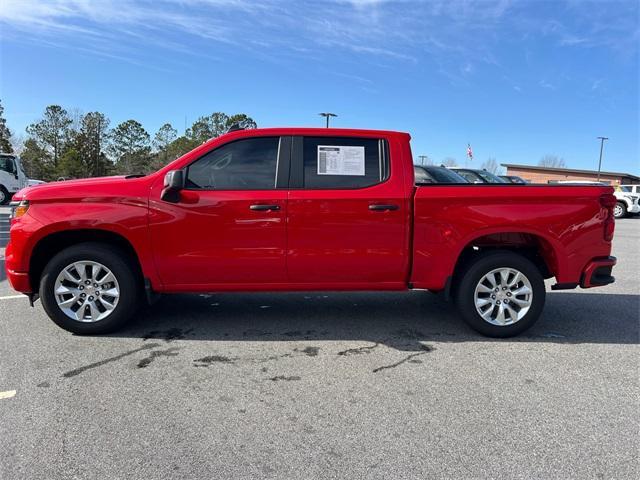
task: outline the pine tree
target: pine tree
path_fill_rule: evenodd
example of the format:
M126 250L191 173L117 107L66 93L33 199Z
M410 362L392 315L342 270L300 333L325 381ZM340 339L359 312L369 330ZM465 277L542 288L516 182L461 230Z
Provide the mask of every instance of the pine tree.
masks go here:
M176 140L177 132L168 122L167 124L162 125L154 137L153 144L156 151L151 166L152 170L156 170L168 164L171 160L175 159L169 156L169 146Z
M56 169L54 168L50 153L45 149L33 138L28 138L25 142L20 157L28 177L30 178L48 181L56 180Z
M4 109L0 100L0 153L13 153L13 148L11 142L11 132L6 124L6 120L3 115Z
M108 145L108 129L110 121L105 115L99 112L90 112L83 116L81 120L80 129L77 138L77 146L78 152L84 164L87 176L103 176L109 174L113 168L113 164L108 159L105 152Z
M111 133L110 137L112 142L109 148L110 153L114 157L116 164L116 171L121 174L138 174L148 172L150 168L150 162L151 152L149 135L140 123L134 120L128 120L118 125Z
M58 105L51 105L46 108L42 119L39 121L28 126L26 130L30 137L37 141L40 147L46 149L51 153L51 157L54 167L57 168L60 157L65 150L65 145L70 136L72 120L69 116L67 111Z

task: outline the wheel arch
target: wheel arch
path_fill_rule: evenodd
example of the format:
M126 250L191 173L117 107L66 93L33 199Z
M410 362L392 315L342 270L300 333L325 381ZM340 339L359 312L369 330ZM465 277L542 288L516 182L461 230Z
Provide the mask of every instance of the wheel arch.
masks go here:
M452 271L450 285L453 290L468 266L481 254L493 250L509 251L523 256L531 261L537 267L544 279L556 276L563 267L561 263L560 247L552 240L537 233L526 231L510 231L481 232L465 242L459 252Z
M119 249L131 262L134 268L134 272L142 284L145 280L139 256L134 247L125 237L113 231L101 229L75 229L73 230L65 230L52 233L40 239L33 247L29 263L29 279L33 291L37 291L42 274L46 265L51 258L61 251L74 245L91 242L105 244Z
M623 203L626 207L628 210L632 205L632 201L628 198L623 196L621 197L616 197L617 202L619 203Z

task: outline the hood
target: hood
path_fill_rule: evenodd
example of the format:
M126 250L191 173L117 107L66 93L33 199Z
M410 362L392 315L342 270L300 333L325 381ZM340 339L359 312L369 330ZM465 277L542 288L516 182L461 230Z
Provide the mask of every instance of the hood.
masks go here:
M148 182L152 176L142 177L111 176L107 177L101 177L60 181L40 184L27 187L21 190L14 195L14 201L19 201L25 199L30 201L34 201L56 199L81 199L93 196L117 196L126 195L130 189L129 187L139 186L141 181Z

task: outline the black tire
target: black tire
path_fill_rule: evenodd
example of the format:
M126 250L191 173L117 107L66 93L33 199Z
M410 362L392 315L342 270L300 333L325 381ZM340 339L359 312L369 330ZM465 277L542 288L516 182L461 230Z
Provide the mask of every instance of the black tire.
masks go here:
M626 203L618 201L614 209L614 218L619 219L624 218L628 215Z
M475 330L486 336L501 338L511 337L519 334L530 328L538 319L544 306L546 293L543 277L538 268L527 258L512 252L503 250L498 250L481 254L477 258L466 264L465 270L459 278L459 283L455 296L457 306L465 322ZM495 325L484 319L476 309L475 298L475 290L482 278L493 270L504 267L515 269L522 273L529 281L533 293L529 310L520 320L508 325Z
M4 186L0 186L0 205L4 205L9 203L11 199L11 196Z
M124 252L107 244L88 242L74 245L56 254L47 264L40 279L40 297L44 308L49 317L60 327L70 332L81 335L90 335L110 333L116 331L128 322L135 313L140 303L141 291L141 282L138 274L130 266L131 262ZM76 261L88 261L97 262L110 269L116 278L120 288L120 294L118 302L113 310L106 318L93 322L82 322L68 317L58 305L54 291L56 279L63 269Z

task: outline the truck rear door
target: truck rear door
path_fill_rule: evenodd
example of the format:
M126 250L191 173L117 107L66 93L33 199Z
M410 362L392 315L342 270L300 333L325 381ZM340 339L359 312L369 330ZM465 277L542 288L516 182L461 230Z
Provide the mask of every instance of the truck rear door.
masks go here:
M287 272L290 283L307 284L321 288L352 288L359 289L392 288L405 288L408 265L408 252L409 206L404 190L402 172L391 165L389 143L385 138L332 136L298 136L293 138L287 224Z

